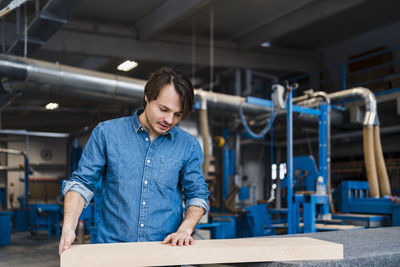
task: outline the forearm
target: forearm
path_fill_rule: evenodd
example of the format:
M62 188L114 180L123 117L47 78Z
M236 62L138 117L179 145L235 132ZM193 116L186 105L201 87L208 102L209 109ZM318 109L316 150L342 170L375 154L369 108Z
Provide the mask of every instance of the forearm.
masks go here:
M187 209L186 213L185 218L178 229L177 232L183 231L190 235L192 234L194 230L204 213L204 209L200 207L194 206L189 206Z
M64 205L64 214L63 227L63 231L68 230L70 230L75 231L78 221L79 217L81 214L85 203L83 197L78 193L73 191L69 191L65 196Z

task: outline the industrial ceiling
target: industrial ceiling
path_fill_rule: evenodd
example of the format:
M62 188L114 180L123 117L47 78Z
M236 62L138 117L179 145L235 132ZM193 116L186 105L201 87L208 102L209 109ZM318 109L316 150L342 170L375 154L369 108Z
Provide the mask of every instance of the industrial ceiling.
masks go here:
M277 76L282 79L321 68L320 53L324 48L392 23L399 22L400 1L392 0L379 1L373 0L245 0L137 0L127 1L83 0L79 1L55 0L28 2L4 17L2 24L2 51L12 55L25 56L36 59L146 80L150 73L159 67L167 65L183 70L193 78L196 87L207 85L213 74L232 68L248 68ZM37 131L72 132L95 125L98 121L130 114L138 104L83 98L71 95L60 94L57 88L44 84L22 84L23 92L1 108L1 125L2 129L24 129ZM139 62L138 67L129 72L118 71L116 67L127 58ZM52 111L43 108L49 102L60 102L60 108ZM12 1L0 1L0 7L4 7ZM27 35L23 34L27 24ZM261 47L264 42L269 47ZM211 61L210 54L214 56Z

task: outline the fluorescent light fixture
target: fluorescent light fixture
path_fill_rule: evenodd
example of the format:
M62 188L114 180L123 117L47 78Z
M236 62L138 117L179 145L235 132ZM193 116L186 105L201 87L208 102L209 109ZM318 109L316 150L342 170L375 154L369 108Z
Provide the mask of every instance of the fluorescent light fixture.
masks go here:
M128 71L129 71L138 66L138 63L134 61L128 60L126 60L126 61L120 64L117 68L118 70L127 72Z
M58 108L59 106L59 104L57 103L49 103L44 107L48 110L53 110Z
M261 42L261 47L271 47L271 43L269 42L263 42L262 44Z

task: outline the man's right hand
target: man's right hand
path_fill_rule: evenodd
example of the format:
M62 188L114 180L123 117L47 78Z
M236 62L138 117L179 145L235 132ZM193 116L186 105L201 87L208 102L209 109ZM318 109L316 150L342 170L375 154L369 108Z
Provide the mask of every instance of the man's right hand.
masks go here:
M63 230L62 233L59 245L59 255L61 255L65 250L70 248L72 244L75 240L76 236L75 231L71 230Z

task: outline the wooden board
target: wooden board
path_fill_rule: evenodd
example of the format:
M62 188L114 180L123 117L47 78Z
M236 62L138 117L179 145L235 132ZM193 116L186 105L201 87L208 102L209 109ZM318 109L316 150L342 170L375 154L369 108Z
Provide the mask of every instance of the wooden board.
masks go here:
M73 246L61 255L61 267L89 266L105 266L109 267L130 266L158 266L192 264L230 263L249 262L285 261L308 260L326 260L343 259L343 245L339 244L306 237L286 237L284 238L254 238L211 240L198 240L195 245L189 246L178 246L164 245L158 242L121 243L78 245Z
M315 226L317 230L351 230L360 229L364 229L365 227L360 226L348 225L330 224L320 224L316 223ZM300 227L303 227L303 223L300 223Z

